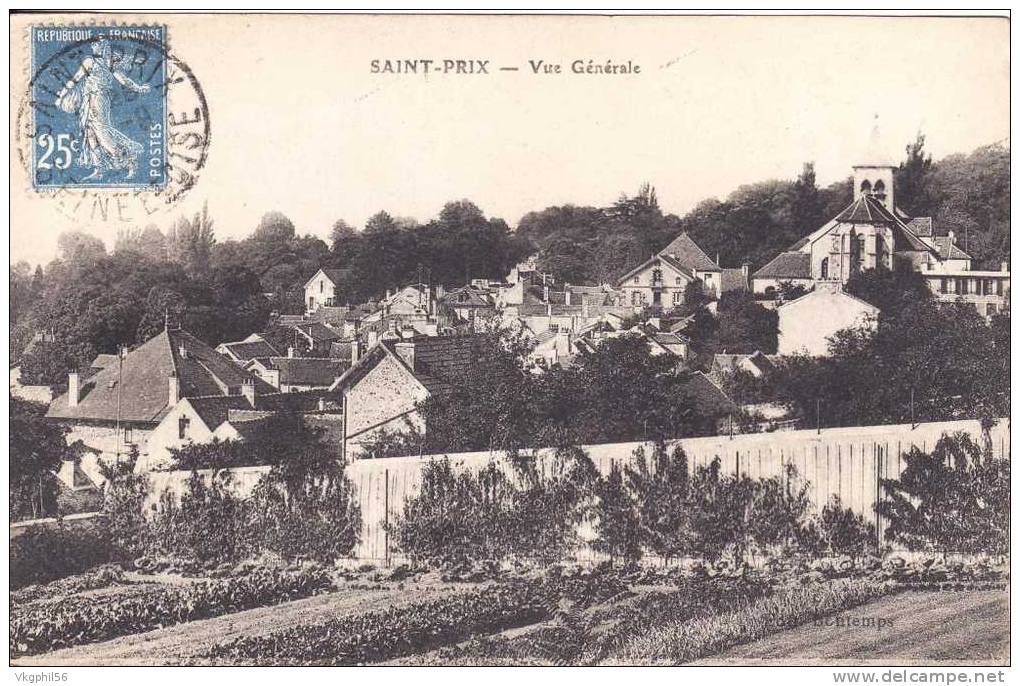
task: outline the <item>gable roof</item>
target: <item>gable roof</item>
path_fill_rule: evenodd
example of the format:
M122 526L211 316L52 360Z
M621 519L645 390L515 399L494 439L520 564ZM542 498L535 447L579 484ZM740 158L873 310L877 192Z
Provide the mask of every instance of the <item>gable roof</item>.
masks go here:
M619 277L615 282L617 287L621 286L632 277L655 263L660 263L665 264L688 280L693 281L694 277L690 270L685 267L673 256L661 253L652 256L634 268Z
M330 394L320 391L281 393L272 388L272 393L255 395L255 404L254 408L245 397L240 395L226 396L210 396L185 399L210 430L214 431L226 421L244 423L282 411L299 412L316 411L320 399L330 397Z
M811 255L807 252L782 252L754 273L753 278L773 278L777 279L792 278L807 279L811 278L811 270L810 265Z
M930 217L915 217L909 219L906 223L907 228L916 235L920 237L929 237L933 235L932 218ZM900 216L898 212L896 216Z
M687 233L683 232L671 241L659 254L671 255L682 266L687 269L695 269L701 271L721 271L720 266L706 254Z
M280 351L266 340L258 340L256 341L248 341L224 343L220 346L229 351L229 353L239 360L247 362L254 359L268 357L280 354Z
M321 268L306 281L305 288L309 286L318 274L321 273L329 279L334 286L339 286L342 281L350 277L352 273L350 269Z
M836 221L844 223L891 224L900 222L878 199L868 194L863 194L836 216Z
M299 324L293 327L315 342L330 342L343 339L343 337L340 333L319 322L310 322L308 323Z
M168 411L169 390L168 379L175 373L180 383L180 398L239 394L241 385L250 375L199 339L184 330L164 330L125 356L122 364L107 366L83 383L80 402L74 407L69 406L67 393L60 395L49 406L47 418L107 421L156 422ZM255 378L256 392L270 393L275 390L262 380Z
M329 387L350 366L349 359L295 357L271 357L270 361L271 365L280 372L280 384L299 385Z
M814 299L823 298L839 298L853 301L862 305L874 314L878 314L880 310L878 307L841 289L836 290L824 289L814 289L795 299L784 302L776 310L781 311L809 302Z
M954 241L950 236L937 236L932 239L936 251L941 259L947 260L948 259L972 259L970 255L957 246Z
M714 414L730 414L736 412L738 408L734 402L715 384L702 372L697 371L688 374L681 380L679 387L682 394L692 399L702 409Z

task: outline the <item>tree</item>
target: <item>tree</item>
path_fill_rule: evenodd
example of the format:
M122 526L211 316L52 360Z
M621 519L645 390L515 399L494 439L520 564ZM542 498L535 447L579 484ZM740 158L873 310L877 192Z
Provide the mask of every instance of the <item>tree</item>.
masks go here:
M889 540L906 545L911 550L937 551L945 554L950 552L1003 554L1009 550L1009 462L983 453L980 447L966 434L944 435L929 454L914 447L905 457L906 467L897 479L881 480L883 499L875 506L887 527L885 533Z
M628 562L638 560L641 555L641 529L635 505L624 483L623 473L614 461L608 476L600 483L596 532L595 549L609 555L611 559L622 559Z
M357 237L357 233L355 229L342 219L338 219L333 225L330 235L330 249L334 256L339 259L342 263L348 261L352 253L351 248Z
M908 304L931 301L933 296L924 276L904 265L898 265L895 271L883 268L863 270L852 274L846 285L847 292L879 308L880 312L887 317L897 316Z
M58 238L58 254L60 259L68 265L74 267L87 267L95 265L98 261L106 255L106 249L101 239L80 231L64 232Z
M793 225L805 234L809 233L820 227L827 218L823 213L822 200L816 184L816 176L813 162L806 162L792 189L791 212Z
M936 202L933 196L931 175L933 164L931 156L924 151L925 137L919 130L914 141L906 145L906 158L899 166L894 175L896 204L901 207L911 216L932 216L936 209Z
M74 453L64 440L68 429L48 422L45 418L46 407L10 396L9 454L10 500L9 514L12 519L34 519L56 515L56 499L57 491L53 473L59 470L64 459L74 459Z
M181 216L168 230L166 238L167 260L183 265L189 276L196 277L204 276L209 269L213 247L216 239L213 229L213 221L209 216L206 202L201 211L196 213L190 220Z
M823 543L828 551L837 555L845 555L855 559L876 551L878 542L875 525L868 522L859 514L843 506L838 495L833 495L823 508L820 519L820 532Z
M280 211L272 211L264 214L251 237L256 241L278 244L287 242L295 237L295 228L293 222Z
M723 294L718 303L718 322L717 345L720 352L749 354L758 351L768 354L776 353L778 341L778 314L775 309L768 309L757 303L752 293L738 291L731 291Z
M656 442L650 457L646 457L644 449L640 447L634 451L634 463L625 467L627 486L636 503L640 542L646 547L669 562L690 552L694 541L692 515L688 503L690 484L688 461L684 450L679 445L670 452L663 442Z

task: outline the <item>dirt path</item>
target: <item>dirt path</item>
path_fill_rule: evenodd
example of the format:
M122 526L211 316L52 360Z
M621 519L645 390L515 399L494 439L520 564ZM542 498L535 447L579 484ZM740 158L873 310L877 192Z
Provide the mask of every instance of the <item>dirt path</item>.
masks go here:
M259 608L173 626L102 642L68 648L48 653L20 658L11 663L17 665L147 665L210 664L205 656L212 645L222 640L241 635L257 635L331 616L358 613L417 601L432 597L459 592L453 587L339 591L272 606Z
M815 665L842 664L866 665L903 664L1009 664L1009 591L997 591L941 592L904 592L839 614L827 619L825 625L810 623L693 663L697 665L756 665L760 664ZM883 620L883 627L877 627L877 620Z

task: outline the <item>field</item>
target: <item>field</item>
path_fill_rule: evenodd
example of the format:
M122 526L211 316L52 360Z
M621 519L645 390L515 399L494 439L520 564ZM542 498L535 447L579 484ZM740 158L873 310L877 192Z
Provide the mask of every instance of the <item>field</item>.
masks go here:
M215 581L179 578L107 577L73 579L12 594L12 625L27 613L54 612L57 620L70 599L88 609L95 603L127 613L136 612L133 599L202 591L230 588L233 605L208 605L160 624L159 616L142 621L117 616L97 641L78 633L53 644L70 646L51 650L27 650L11 645L14 665L400 664L437 665L519 664L761 664L1003 663L1008 660L1008 596L1005 590L908 590L877 578L767 578L750 575L697 578L675 572L575 568L556 573L496 574L484 579L451 578L440 574L379 571L333 576L323 585L320 570L257 576L257 595L238 595L237 588L252 589L249 577ZM892 625L881 629L846 628L846 621L855 617L881 617Z

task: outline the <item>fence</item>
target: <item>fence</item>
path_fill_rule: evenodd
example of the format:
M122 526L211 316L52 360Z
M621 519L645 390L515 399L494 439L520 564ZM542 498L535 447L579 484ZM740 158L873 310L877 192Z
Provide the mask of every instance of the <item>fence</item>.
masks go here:
M809 494L817 513L833 495L838 495L843 504L877 525L880 532L883 528L873 509L880 493L879 479L897 478L905 466L904 457L914 446L926 452L931 449L942 435L961 431L969 434L980 443L985 440L978 421L951 422L840 428L760 434L684 439L669 442L669 446L683 445L692 470L719 458L723 472L757 478L784 475L788 464L795 467L800 477L809 482ZM388 560L393 552L384 525L403 508L404 500L418 491L423 466L438 455L356 461L347 469L358 494L363 520L362 538L355 553L358 558ZM636 442L584 446L599 472L607 474L614 462L622 466L632 460L635 449L643 446L650 452L651 443ZM449 454L450 463L457 469L480 469L499 455L487 452ZM997 457L1009 457L1009 420L997 421L990 433L993 454Z
M927 452L942 435L965 431L981 444L986 439L977 421L949 422L822 429L684 439L668 442L670 447L682 445L692 470L719 458L723 472L757 478L785 475L788 464L807 482L814 509L819 512L833 495L838 495L842 503L882 529L874 510L883 478L897 478L905 466L904 457L914 446ZM406 499L418 492L422 469L427 462L443 455L355 461L346 470L354 485L361 509L363 526L355 557L388 561L393 552L385 526L402 509ZM634 451L641 446L650 453L652 443L637 442L583 446L599 471L606 475L614 463L622 466L632 461ZM244 497L269 468L265 467L245 467L236 469L199 471L208 479L230 473L223 485ZM151 473L150 508L164 490L183 492L192 473L185 471ZM450 454L449 458L454 469L481 469L500 454L484 452ZM1002 419L990 430L993 456L1008 457L1010 453L1009 419ZM548 451L538 451L540 457Z

